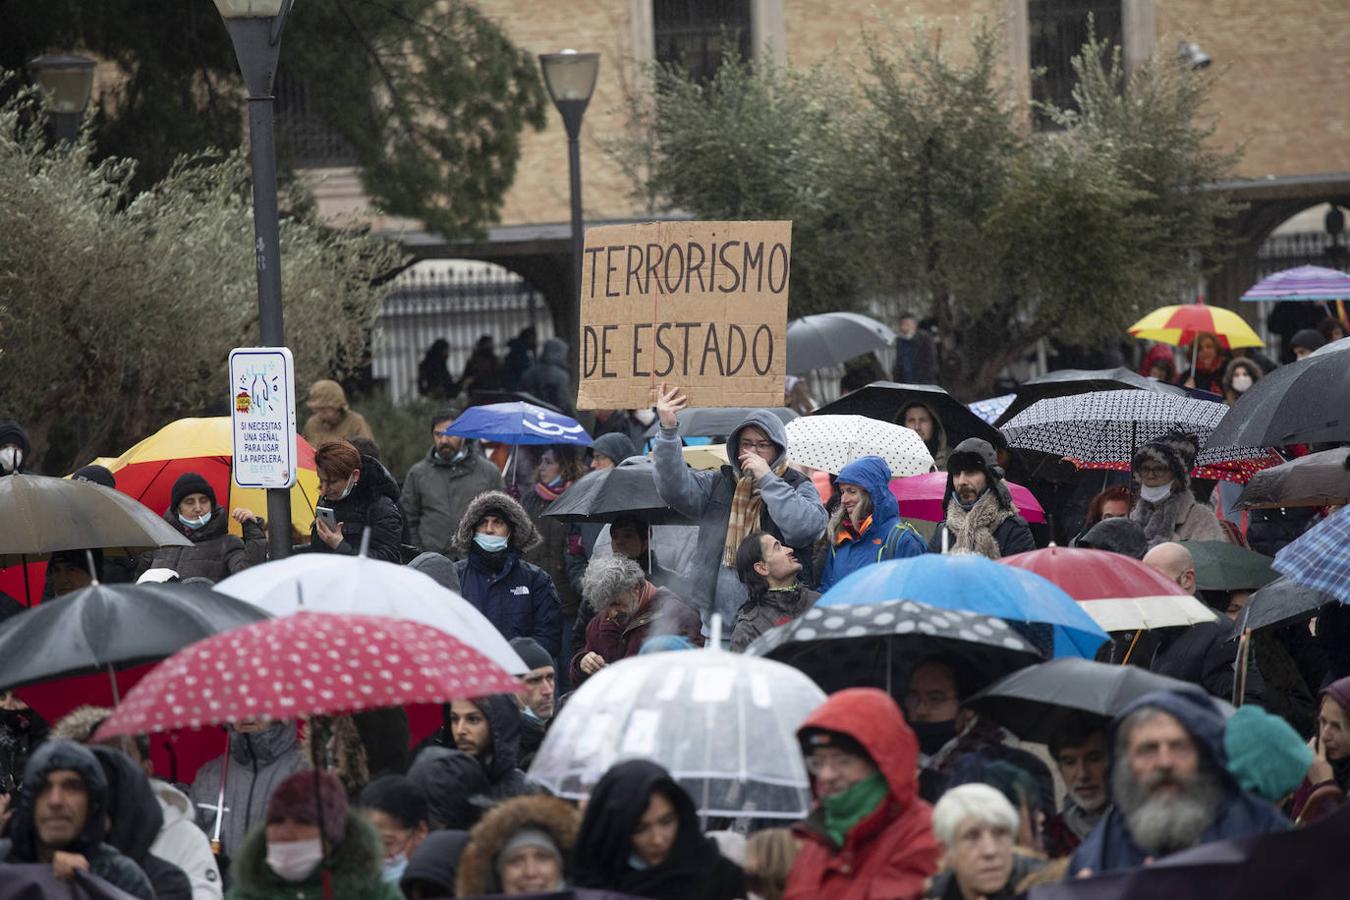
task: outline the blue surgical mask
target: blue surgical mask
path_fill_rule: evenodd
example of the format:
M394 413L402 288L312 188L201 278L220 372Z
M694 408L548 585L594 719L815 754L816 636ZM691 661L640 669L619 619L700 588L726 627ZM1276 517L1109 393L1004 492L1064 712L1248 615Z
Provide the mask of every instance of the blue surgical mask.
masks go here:
M211 514L207 513L194 518L188 518L179 513L178 518L182 525L192 530L196 530L205 526L211 520Z
M488 553L502 551L507 549L509 539L506 537L477 532L474 536L474 541L477 546Z
M383 861L381 875L383 882L387 883L398 884L401 880L408 865L408 858L405 853L401 852L391 858L387 858Z
M645 871L652 867L638 854L634 852L629 855L628 865L632 868L638 871Z
M546 487L555 488L561 486L564 482L563 477L561 474L546 483Z
M347 498L353 490L355 483L355 479L349 479L346 484L344 489L338 500L341 500Z

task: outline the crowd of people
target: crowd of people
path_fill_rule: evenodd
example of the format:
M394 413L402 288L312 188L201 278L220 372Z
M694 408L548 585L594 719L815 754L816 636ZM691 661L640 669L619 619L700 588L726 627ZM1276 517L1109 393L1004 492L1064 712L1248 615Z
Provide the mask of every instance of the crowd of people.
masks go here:
M419 569L478 608L525 662L520 691L446 703L439 728L415 743L406 711L395 707L312 721L233 721L226 750L179 785L157 776L146 737L93 742L110 709L86 705L49 724L12 692L0 695L0 766L9 794L0 803L0 864L39 863L62 881L86 872L141 900L451 897L536 894L586 888L645 898L937 898L941 900L1011 897L1034 885L1137 868L1201 843L1289 830L1335 814L1350 787L1350 615L1330 606L1312 620L1268 630L1243 658L1235 622L1252 591L1202 588L1187 541L1249 542L1249 534L1216 512L1217 493L1193 477L1200 440L1179 430L1137 447L1127 476L1092 493L1070 542L1139 562L1220 613L1214 622L1116 635L1098 653L1187 683L1140 697L1112 717L1067 716L1047 744L1026 744L966 703L995 677L940 651L910 661L893 691L863 684L832 693L795 732L815 805L791 828L765 820L709 821L676 777L649 759L625 759L604 772L581 805L552 795L527 773L567 698L605 668L640 654L686 651L716 642L740 654L768 631L800 617L849 576L873 564L931 553L970 553L997 560L1044 546L1051 535L1033 528L1011 499L1007 473L1016 457L980 437L949 444L940 408L910 402L894 419L915 432L947 479L938 522L902 515L885 458L864 452L827 477L795 463L782 418L756 409L725 434L727 466L701 470L687 464L679 422L689 403L678 385L659 385L652 410L606 410L595 415L590 449L561 444L516 451L526 474L508 481L479 440L452 433L464 408L450 405L430 417L427 454L398 479L381 462L370 428L334 381L313 384L304 432L313 445L322 511L293 551L366 556ZM94 583L143 580L213 583L268 559L266 523L246 507L227 509L201 472L177 477L163 519L190 541L124 560L98 551L53 554L45 596L60 597ZM534 334L521 334L504 364L482 340L459 380L448 375L444 342L430 348L419 378L423 393L450 401L467 385L526 391L570 413L566 345L551 339L534 359ZM637 514L578 524L547 515L582 480L642 455L662 503L692 525L654 527ZM1201 337L1192 373L1166 372L1168 357L1152 353L1145 366L1233 401L1263 375L1267 360L1233 357ZM904 319L895 377L935 381L935 349L912 316ZM0 468L23 473L28 439L16 423L0 423ZM1272 553L1328 510L1302 514L1301 526L1258 535ZM72 477L116 488L116 473L89 465ZM789 383L784 402L814 405ZM1300 330L1293 352L1317 343Z

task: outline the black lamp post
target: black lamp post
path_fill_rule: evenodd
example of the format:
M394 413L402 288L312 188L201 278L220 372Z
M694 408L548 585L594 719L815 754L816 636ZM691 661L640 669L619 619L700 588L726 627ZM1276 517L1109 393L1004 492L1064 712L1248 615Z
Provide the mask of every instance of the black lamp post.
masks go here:
M92 92L95 64L93 59L78 55L58 54L36 57L27 64L28 72L39 88L44 98L55 142L73 143L77 140L82 119Z
M570 183L572 262L572 283L564 323L564 337L569 343L572 369L576 372L579 349L578 337L582 258L584 245L581 193L579 135L583 116L594 90L598 74L599 53L582 53L569 49L557 53L541 54L539 58L546 87L553 102L562 116L567 133Z
M279 59L281 32L294 0L214 0L229 31L247 91L255 234L255 249L261 342L266 347L284 347L284 337L281 282L273 88ZM268 488L269 554L273 560L289 554L291 542L290 490L283 488Z

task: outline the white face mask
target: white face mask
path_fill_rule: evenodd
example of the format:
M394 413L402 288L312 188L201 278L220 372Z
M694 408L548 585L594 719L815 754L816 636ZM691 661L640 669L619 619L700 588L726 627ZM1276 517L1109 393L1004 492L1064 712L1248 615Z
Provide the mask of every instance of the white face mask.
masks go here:
M296 883L303 881L311 875L323 859L321 840L317 837L309 840L285 842L268 842L266 860L268 867L286 882Z
M23 454L20 448L13 446L7 446L0 450L0 472L7 474L15 472L22 463L23 459Z
M1152 487L1143 484L1140 489L1140 496L1142 500L1152 503L1159 503L1166 499L1172 493L1172 483Z
M1231 381L1232 390L1237 393L1243 393L1251 387L1253 382L1251 376L1245 373L1235 373Z

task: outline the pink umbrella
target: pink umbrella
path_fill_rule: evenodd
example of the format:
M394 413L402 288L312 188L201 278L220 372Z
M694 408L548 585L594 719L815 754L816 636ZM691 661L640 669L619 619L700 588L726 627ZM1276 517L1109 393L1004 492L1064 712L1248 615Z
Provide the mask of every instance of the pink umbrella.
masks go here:
M890 483L890 491L897 499L902 517L938 522L944 520L943 498L947 481L947 473L941 471L894 479ZM1028 522L1045 523L1044 509L1026 487L1006 481L1014 504L1018 511Z

